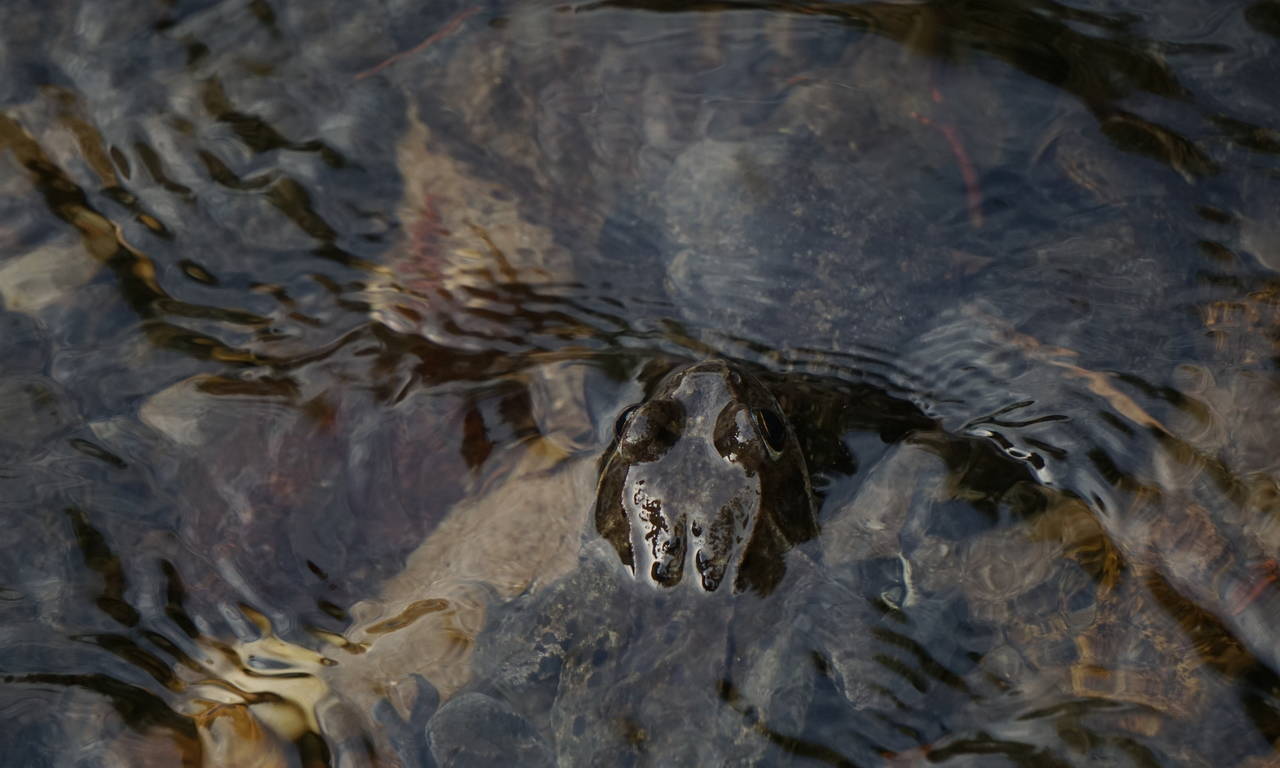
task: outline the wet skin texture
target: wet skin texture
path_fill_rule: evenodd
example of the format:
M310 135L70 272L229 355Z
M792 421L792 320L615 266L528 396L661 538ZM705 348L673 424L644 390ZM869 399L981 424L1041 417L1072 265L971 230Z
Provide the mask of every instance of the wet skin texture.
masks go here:
M768 594L783 577L785 551L816 534L814 503L804 459L793 432L771 394L758 381L720 361L709 361L678 370L667 376L648 400L623 412L618 421L616 438L602 461L595 514L595 527L637 578L665 588L715 592L727 579L732 590Z

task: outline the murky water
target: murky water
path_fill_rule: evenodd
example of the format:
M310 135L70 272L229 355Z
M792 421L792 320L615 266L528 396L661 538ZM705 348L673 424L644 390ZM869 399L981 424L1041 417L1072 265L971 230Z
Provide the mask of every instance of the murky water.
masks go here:
M719 764L1268 766L1280 735L1280 548L1277 377L1280 3L1065 4L1003 0L961 3L686 2L505 3L143 2L38 4L16 0L0 8L0 707L5 765ZM817 535L797 538L779 578L716 603L670 602L610 555L592 523L597 469L623 412L672 369L705 358L727 358L768 385L797 436L817 504Z

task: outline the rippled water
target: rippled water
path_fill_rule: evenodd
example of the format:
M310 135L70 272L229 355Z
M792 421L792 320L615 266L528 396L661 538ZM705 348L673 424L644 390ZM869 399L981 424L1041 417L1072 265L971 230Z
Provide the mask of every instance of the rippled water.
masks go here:
M1271 766L1280 732L1276 350L1278 317L1280 3L1110 3L540 2L92 2L48 5L12 0L0 8L0 691L5 765L248 765L717 763L720 742L754 764ZM627 612L566 588L596 537L587 523L597 464L621 411L675 364L725 356L760 375L796 427L818 495L820 534L793 553L850 589L847 603L826 604L784 579L769 599L802 617L800 654L743 633L715 689L693 690L703 626ZM570 676L535 694L511 681L539 641L514 631L528 619L573 646L577 622L628 627L619 655L658 654L643 685L620 674L599 726L625 746L606 748L564 708L585 698ZM664 696L692 735L629 719L629 697ZM756 706L762 678L779 691L812 680L798 716Z

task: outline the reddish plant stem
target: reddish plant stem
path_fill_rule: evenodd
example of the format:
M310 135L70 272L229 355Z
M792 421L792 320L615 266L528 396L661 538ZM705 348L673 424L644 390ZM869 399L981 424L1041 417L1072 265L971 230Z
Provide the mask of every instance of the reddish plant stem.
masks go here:
M1268 589L1273 587L1280 578L1280 564L1274 559L1269 559L1256 568L1259 573L1258 578L1250 585L1242 585L1236 589L1228 609L1230 614L1234 616L1241 613L1250 605L1260 598Z
M948 122L936 122L918 113L912 113L913 117L924 125L936 128L947 141L959 168L965 189L966 203L971 223L976 229L983 225L983 217L981 209L982 196L975 168L971 161L955 126ZM939 104L942 100L936 88L933 92L934 101Z
M420 52L441 39L455 32L462 22L480 10L478 6L473 6L462 11L453 16L445 25L411 49L395 54L376 65L354 76L353 80L360 80L371 76L402 59Z

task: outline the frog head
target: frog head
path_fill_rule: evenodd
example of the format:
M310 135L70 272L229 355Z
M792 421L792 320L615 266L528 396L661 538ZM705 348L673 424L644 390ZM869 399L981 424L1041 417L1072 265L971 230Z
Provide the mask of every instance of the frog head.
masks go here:
M813 497L806 465L794 432L771 393L751 375L721 360L687 365L668 374L645 401L624 410L617 420L615 439L602 460L595 512L596 529L613 547L634 578L660 589L690 589L701 593L753 591L765 595L779 583L785 568L784 555L792 546L813 536L817 529Z

